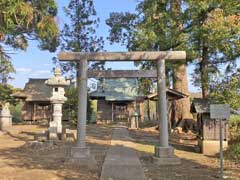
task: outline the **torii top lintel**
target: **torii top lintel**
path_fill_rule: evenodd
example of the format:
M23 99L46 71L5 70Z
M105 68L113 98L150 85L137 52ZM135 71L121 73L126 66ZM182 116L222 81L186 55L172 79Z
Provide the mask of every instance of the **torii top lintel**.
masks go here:
M81 60L96 61L152 61L161 59L170 60L185 60L186 58L186 52L184 51L137 51L139 52L133 51L135 52L93 52L89 53L79 52L60 52L58 55L58 59L61 61L77 61Z

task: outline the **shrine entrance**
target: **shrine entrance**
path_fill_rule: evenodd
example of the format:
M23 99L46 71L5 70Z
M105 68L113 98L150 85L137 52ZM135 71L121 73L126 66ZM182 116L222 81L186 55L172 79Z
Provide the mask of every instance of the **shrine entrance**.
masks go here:
M127 122L130 114L128 110L127 105L126 103L116 103L114 104L113 105L113 119L116 121Z
M157 78L158 96L158 106L159 128L159 145L155 146L155 152L154 161L158 164L163 165L167 165L176 164L180 162L175 158L173 148L169 146L168 122L167 117L166 83L165 72L165 60L173 61L186 59L186 53L183 51L153 51L149 52L143 51L145 52L102 52L92 53L70 52L62 52L58 54L58 59L61 61L75 61L79 63L79 67L78 71L79 77L77 77L78 81L79 100L78 109L77 143L71 150L71 157L79 162L88 162L91 158L89 149L86 145L86 133L87 111L87 78L121 78L123 77L128 78L137 78L141 77L146 78ZM88 70L88 61L156 61L157 63L156 70L144 70L146 71L138 70L110 70L102 71L92 70Z

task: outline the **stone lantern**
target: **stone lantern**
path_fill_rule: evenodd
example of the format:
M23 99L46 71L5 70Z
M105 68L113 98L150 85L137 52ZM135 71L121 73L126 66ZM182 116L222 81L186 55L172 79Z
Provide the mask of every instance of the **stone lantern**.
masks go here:
M0 112L0 130L4 130L3 131L8 129L8 128L12 126L12 117L10 113L9 107L9 103L5 103L3 106L2 110Z
M49 78L46 82L45 80L45 84L52 87L52 96L50 97L50 101L53 106L53 116L52 120L49 125L49 129L48 131L49 135L49 139L58 139L58 135L61 135L62 133L62 107L63 103L68 99L64 96L65 92L64 87L68 86L71 83L65 79L65 78L61 76L61 70L58 68L56 68L54 72L54 77Z

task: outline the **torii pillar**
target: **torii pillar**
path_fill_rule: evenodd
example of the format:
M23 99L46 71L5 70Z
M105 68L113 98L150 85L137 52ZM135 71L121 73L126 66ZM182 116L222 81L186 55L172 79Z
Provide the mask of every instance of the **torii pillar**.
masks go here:
M177 165L181 163L179 158L174 155L174 148L170 146L169 145L168 123L167 112L167 108L166 87L166 80L165 63L165 59L159 58L157 61L157 82L158 102L158 106L159 128L159 145L155 146L155 154L153 157L153 162L158 165L162 166L163 165Z
M86 164L90 165L94 162L94 158L91 156L89 148L86 145L86 132L87 110L87 78L90 77L116 78L125 77L157 77L158 91L158 98L159 128L159 144L155 148L155 154L152 161L158 165L171 165L180 164L180 160L174 154L174 149L171 147L169 145L167 110L166 89L165 66L165 60L182 60L186 59L186 51L152 51L148 52L144 51L142 52L104 52L90 53L74 52L70 53L66 52L59 53L58 56L59 60L64 61L75 61L79 63L78 91L79 95L78 114L77 141L75 146L71 150L71 157L73 161L76 161L81 164ZM140 60L149 61L157 61L157 73L154 74L154 71L130 71L132 72L120 71L116 72L112 71L111 72L105 71L88 71L87 65L89 61L142 61Z
M78 113L77 134L77 141L75 145L71 149L71 161L79 165L86 165L90 167L92 167L97 164L94 158L90 153L90 149L86 145L86 133L87 113L87 82L88 76L87 78L88 63L87 59L82 59L84 60L79 61L79 67L78 72L79 76L77 77L78 93Z

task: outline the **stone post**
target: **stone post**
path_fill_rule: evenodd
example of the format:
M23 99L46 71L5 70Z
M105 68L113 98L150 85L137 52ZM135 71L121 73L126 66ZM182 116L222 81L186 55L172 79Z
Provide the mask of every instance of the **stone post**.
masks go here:
M173 148L169 146L168 123L167 114L167 108L166 89L166 85L165 64L165 59L159 59L157 62L157 78L158 98L158 102L157 102L159 122L159 146L155 146L155 155L153 158L153 162L158 165L171 165L180 164L180 159L175 156L174 155L174 150Z
M79 63L79 67L78 71L79 77L77 77L78 85L78 114L77 135L77 140L76 145L71 148L71 161L76 164L81 165L93 166L97 163L96 162L94 158L90 153L90 149L86 146L86 132L87 112L87 75L88 65L87 60L81 60Z
M9 107L9 103L6 103L3 107L1 111L0 112L0 130L4 130L2 131L8 130L8 127L9 129L12 125L12 117L10 113Z

